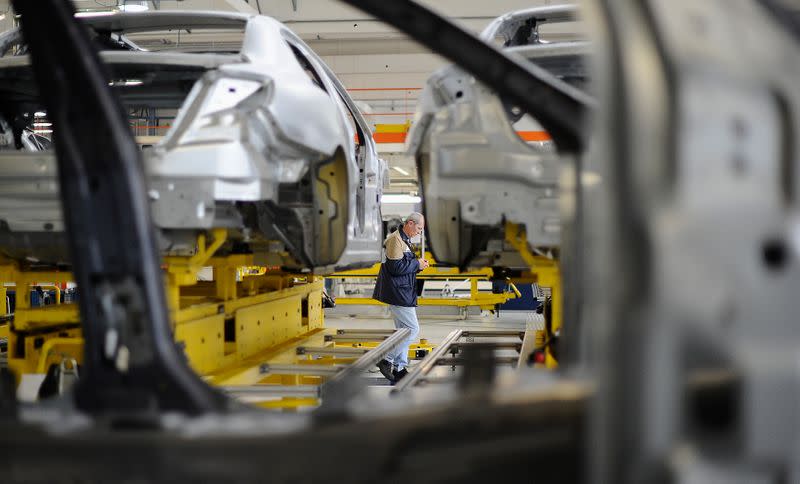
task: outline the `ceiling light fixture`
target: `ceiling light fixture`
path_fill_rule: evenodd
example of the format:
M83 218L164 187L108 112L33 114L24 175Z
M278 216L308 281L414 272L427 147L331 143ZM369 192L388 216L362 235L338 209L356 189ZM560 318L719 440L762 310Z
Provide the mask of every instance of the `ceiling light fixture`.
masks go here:
M48 127L52 126L52 123L48 122L34 122L33 125L35 127Z
M35 118L36 117L44 117L46 116L46 112L38 111L34 113Z
M411 174L406 170L397 166L394 166L393 169L397 171L401 174L405 176L409 176Z
M75 17L81 18L92 17L109 16L114 14L114 11L106 10L101 11L88 11L76 12Z
M408 204L416 204L421 202L421 197L417 196L413 196L404 194L386 194L382 196L381 201L382 203L393 204L399 204L403 203Z
M119 80L115 80L108 83L109 86L138 86L143 84L143 81L138 79L121 79Z
M124 12L141 12L145 11L149 9L147 1L141 1L123 0L122 5L120 5L119 9Z

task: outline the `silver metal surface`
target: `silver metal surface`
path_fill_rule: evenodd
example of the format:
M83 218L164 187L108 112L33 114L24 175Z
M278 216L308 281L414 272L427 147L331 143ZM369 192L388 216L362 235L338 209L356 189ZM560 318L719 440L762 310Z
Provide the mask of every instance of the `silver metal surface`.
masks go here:
M325 355L345 357L359 357L370 350L367 348L348 348L336 347L330 346L332 347L297 347L297 354L314 355Z
M355 333L351 334L346 334L324 335L324 341L335 341L340 343L355 342L369 342L382 339L386 339L392 336L389 334L381 334L359 333Z
M500 36L506 42L511 41L514 35L520 27L534 20L538 31L538 26L547 23L569 22L577 20L579 11L577 5L564 4L566 5L557 5L537 7L510 12L495 19L481 32L480 37L488 42L493 41Z
M392 334L397 330L393 329L371 329L357 328L355 329L337 329L336 334L341 335L352 335L356 334L361 335L380 335L387 336Z
M429 232L429 247L438 261L461 265L497 265L495 256L505 254L502 221L524 224L528 241L532 247L552 248L560 245L559 184L563 159L556 154L550 141L525 141L516 131L542 132L543 128L532 118L508 106L491 91L457 68L450 66L435 72L428 80L420 96L413 125L407 137L406 151L417 159L427 224L437 230ZM483 32L487 40L504 37L511 51L545 67L547 60L570 56L580 59L590 51L586 42L538 43L538 23L525 43L509 44L511 38L531 20L554 23L574 20L577 7L568 5L536 8L512 13L497 19ZM580 61L552 66L552 71L571 78L586 77ZM500 246L488 252L490 242L498 242ZM505 258L507 263L521 263L510 258Z
M593 403L592 477L601 483L654 482L671 475L673 482L800 482L797 450L800 445L800 334L796 306L800 278L797 191L800 169L800 53L796 20L792 28L788 2L738 0L672 1L589 2L585 17L599 46L596 62L598 98L604 100L595 123L595 145L588 155L597 165L604 187L585 193L586 201L578 207L587 225L580 285L572 293L582 305L581 324L594 343L586 367L597 378L599 392ZM718 396L706 414L689 397L684 382L692 371L717 368L738 374L736 389Z
M346 367L341 365L309 364L262 364L259 368L259 372L262 374L285 375L304 375L333 376L339 373Z
M174 29L191 29L195 28L222 29L245 29L248 21L255 15L243 13L226 11L184 11L157 10L145 13L132 13L120 12L113 15L108 15L93 17L85 17L80 20L94 29L128 33L148 31L160 31Z
M262 384L264 385L234 386L220 387L223 391L235 397L263 397L267 398L286 397L315 398L319 398L319 388L315 385L272 385Z
M497 349L512 349L516 351L520 351L523 343L517 342L459 342L453 344L452 347L456 348L460 351L467 347L473 346L490 347Z
M461 366L468 362L464 358L456 357L442 357L436 361L435 365L440 366ZM518 361L518 356L494 356L492 360L492 364L497 366L502 365L516 365Z
M463 338L464 337L518 337L521 341L524 337L525 331L511 330L464 330L462 333Z

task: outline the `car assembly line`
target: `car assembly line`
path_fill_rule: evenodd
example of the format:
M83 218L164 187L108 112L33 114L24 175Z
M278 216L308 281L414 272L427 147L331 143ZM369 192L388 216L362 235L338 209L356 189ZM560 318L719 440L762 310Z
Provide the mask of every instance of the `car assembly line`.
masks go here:
M786 0L585 0L578 3L343 0L255 1L158 1L12 0L0 17L0 119L0 379L2 482L317 482L800 483L797 453L800 337L793 304L798 286L797 189L800 158L800 6Z

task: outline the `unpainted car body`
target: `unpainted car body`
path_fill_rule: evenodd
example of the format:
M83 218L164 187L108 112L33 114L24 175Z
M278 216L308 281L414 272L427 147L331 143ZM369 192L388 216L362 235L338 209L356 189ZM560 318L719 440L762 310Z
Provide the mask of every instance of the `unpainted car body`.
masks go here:
M378 158L369 128L346 91L327 66L286 26L269 17L215 12L156 12L82 19L91 30L109 72L109 81L129 110L177 109L175 120L163 139L143 152L153 219L159 230L160 248L166 253L192 253L197 233L214 228L227 228L230 238L224 250L254 252L257 263L324 272L333 268L368 266L380 259L382 228L379 199L387 173L385 162ZM58 241L64 225L58 195L54 153L50 151L31 151L20 143L20 127L28 127L41 106L32 84L27 55L0 57L0 113L15 130L15 149L0 152L0 245L8 256L54 263L67 261L66 247ZM150 52L139 49L129 35L143 32L201 28L243 30L243 43L239 52ZM9 39L19 38L13 31L2 35L4 51L11 51ZM23 43L15 48L24 55Z
M428 224L437 227L437 231L428 233L430 247L437 261L459 265L521 265L521 260L503 250L503 221L511 221L525 226L529 244L543 253L553 253L559 245L561 237L558 190L561 160L542 128L534 119L455 66L448 66L432 74L422 92L407 146L408 153L416 158ZM538 27L545 23L575 21L575 6L557 6L536 8L507 14L493 21L480 36L488 42L501 38L505 50L545 69L558 78L581 89L587 79L585 61L589 45L582 41L547 43L539 41ZM520 132L539 136L525 139Z

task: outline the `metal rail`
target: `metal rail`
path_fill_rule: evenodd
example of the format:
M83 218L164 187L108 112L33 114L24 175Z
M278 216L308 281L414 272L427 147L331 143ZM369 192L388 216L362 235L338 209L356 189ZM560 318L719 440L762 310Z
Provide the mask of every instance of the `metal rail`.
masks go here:
M514 342L458 342L453 345L454 348L462 349L471 346L477 346L477 345L485 347L487 346L491 346L495 349L513 349L519 352L522 346L522 343Z
M402 392L407 388L415 385L420 378L425 375L435 366L437 361L445 355L450 350L450 346L461 338L464 330L454 330L431 352L418 364L401 380L394 386L392 393Z
M407 338L410 333L410 329L398 329L389 337L342 371L325 382L320 388L320 396L323 404L315 411L315 418L324 419L342 415L346 413L350 401L364 389L365 385L359 377L364 371L373 366L390 351Z
M324 355L344 357L359 357L369 351L369 348L347 348L325 347L305 347L301 346L296 349L296 354L301 355Z
M466 360L464 358L456 357L444 357L435 362L435 366L460 366L466 364ZM494 358L493 361L495 365L512 365L516 366L518 360L518 356L500 356Z
M341 335L361 334L378 335L384 335L388 336L392 334L396 331L394 328L388 328L386 329L337 329L336 334Z
M524 340L525 331L513 330L484 330L472 331L466 330L462 332L462 337L511 337L516 336L520 338L520 340Z
M331 386L342 380L359 375L374 365L390 351L407 338L410 333L410 329L405 328L397 330L390 336L373 349L366 353L352 364L347 366L340 372L323 385L323 389L327 386Z
M385 338L378 346L370 348L305 347L301 346L296 349L296 355L318 355L341 356L359 358L349 365L338 365L307 363L283 364L262 363L258 369L261 375L309 375L318 376L326 380L322 385L286 385L264 384L219 387L227 394L239 397L257 397L271 398L286 397L317 398L324 399L325 395L339 397L352 395L352 391L347 388L337 393L336 390L349 386L345 381L355 380L362 373L375 364L389 352L408 337L411 332L408 328L398 330L354 330L355 334L373 333L370 341Z
M476 331L464 330L454 330L441 343L418 364L411 369L406 377L399 381L393 389L391 393L397 393L424 382L428 383L451 382L456 380L451 377L432 377L427 375L437 366L462 366L467 364L467 360L457 355L467 348L474 347L485 347L494 350L510 349L521 353L524 343L510 341L492 341L486 342L458 341L462 338L503 338L518 337L523 340L526 331L510 330L480 330ZM494 356L492 364L517 366L519 356Z
M377 334L354 333L352 334L346 334L324 335L324 341L329 342L333 341L338 342L368 342L380 339L388 339L391 335Z
M262 364L259 369L261 374L288 375L305 375L334 376L347 367L336 365L304 364Z
M319 398L319 387L316 385L249 385L247 386L239 386L219 387L226 393L235 397L270 397L268 398L282 397Z

